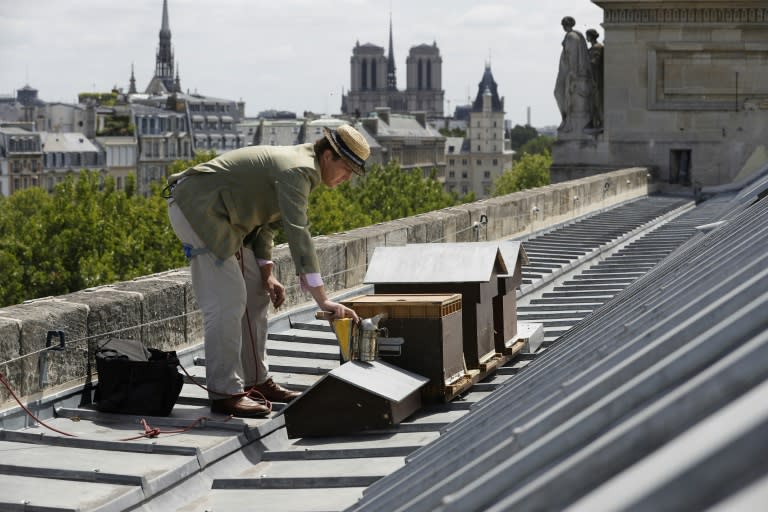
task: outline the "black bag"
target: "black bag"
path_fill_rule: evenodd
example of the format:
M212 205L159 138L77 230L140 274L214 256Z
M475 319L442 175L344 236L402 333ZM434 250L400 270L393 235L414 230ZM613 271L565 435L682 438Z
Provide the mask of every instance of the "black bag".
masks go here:
M177 369L179 361L175 351L167 352L145 347L136 340L110 339L95 351L98 382L95 392L96 407L99 411L129 414L160 416L169 416L180 393L183 383L183 376Z

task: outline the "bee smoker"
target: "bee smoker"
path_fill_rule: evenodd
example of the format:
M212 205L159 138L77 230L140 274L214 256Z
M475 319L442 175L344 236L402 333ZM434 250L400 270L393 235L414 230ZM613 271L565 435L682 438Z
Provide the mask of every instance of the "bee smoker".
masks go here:
M342 361L359 361L368 362L378 359L380 350L396 355L400 355L404 338L389 338L387 327L378 328L379 321L386 318L386 313L381 313L370 318L363 318L358 325L351 324L351 319L340 319L332 321L341 349ZM329 315L325 312L317 312L316 319L327 319Z
M382 313L373 317L362 319L356 333L355 339L353 340L352 357L353 360L367 361L372 361L378 358L379 347L378 338L382 331L386 332L386 328L378 329L378 323L384 316Z

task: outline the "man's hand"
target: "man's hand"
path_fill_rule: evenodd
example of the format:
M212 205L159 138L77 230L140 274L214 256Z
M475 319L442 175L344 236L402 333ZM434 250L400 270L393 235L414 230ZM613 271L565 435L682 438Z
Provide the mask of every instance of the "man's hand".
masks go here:
M265 264L260 264L259 269L261 274L263 287L269 296L274 308L277 309L285 302L285 287L276 279L272 273L272 269L274 265L271 261Z
M333 316L329 320L347 317L353 318L356 323L359 323L359 318L355 311L339 303L329 300L323 285L313 287L307 286L307 289L313 297L321 310L329 313ZM305 276L301 274L300 280L306 284Z
M268 294L275 309L278 309L285 301L285 287L271 274L264 282L264 287Z
M359 322L359 318L355 311L341 304L334 302L330 300L326 300L319 305L321 310L326 311L333 314L333 316L330 320L347 317L353 318L356 324Z

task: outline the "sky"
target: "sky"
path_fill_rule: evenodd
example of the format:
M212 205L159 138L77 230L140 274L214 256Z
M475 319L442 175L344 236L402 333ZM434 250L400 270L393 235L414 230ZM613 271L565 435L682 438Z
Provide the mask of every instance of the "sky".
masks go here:
M560 124L553 92L563 36L560 20L567 15L576 18L576 30L597 29L602 38L602 9L586 0L168 0L171 40L183 90L221 98L244 101L250 118L267 109L334 114L340 113L341 95L350 88L350 60L355 43L371 43L388 49L390 14L393 27L393 41L398 89L405 89L406 56L412 46L436 43L441 53L446 114L475 98L485 67L489 62L501 96L505 98L505 118L516 124L526 124L529 106L532 126L539 127ZM76 102L79 92L108 91L116 86L127 91L133 64L138 90L143 92L153 75L162 16L162 0L0 0L0 95L12 95L27 83L38 90L42 101Z

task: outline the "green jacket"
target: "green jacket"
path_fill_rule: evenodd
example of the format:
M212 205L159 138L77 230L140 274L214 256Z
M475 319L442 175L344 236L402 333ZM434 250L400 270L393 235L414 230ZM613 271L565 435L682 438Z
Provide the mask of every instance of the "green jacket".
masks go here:
M252 146L229 151L207 162L170 176L168 182L173 186L173 197L191 225L208 249L221 259L230 258L246 242L253 250L257 258L270 260L274 237L270 225L281 220L297 273L321 272L309 228L307 213L309 194L321 181L319 164L312 143L294 146Z

